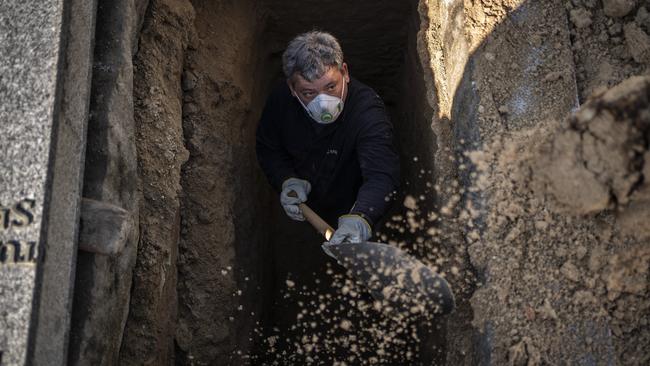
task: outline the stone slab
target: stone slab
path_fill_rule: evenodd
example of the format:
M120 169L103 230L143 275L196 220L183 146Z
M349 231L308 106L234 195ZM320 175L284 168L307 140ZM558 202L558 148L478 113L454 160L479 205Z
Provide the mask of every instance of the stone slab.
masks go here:
M66 365L67 361L74 278L77 258L77 246L84 161L85 157L87 123L89 111L96 4L96 0L66 0L67 21L64 25L65 48L62 69L62 90L61 105L58 116L59 122L53 151L56 157L53 168L54 172L51 183L51 198L49 208L49 222L45 247L46 256L43 264L38 326L33 351L33 365Z
M58 75L64 14L63 0L25 0L0 3L0 203L1 207L0 240L0 361L3 365L21 365L31 362L28 357L35 328L34 300L38 298L37 271L42 264L43 254L39 249L44 244L47 225L44 214L48 209L49 192L46 187L51 177L51 141L55 131L58 95Z

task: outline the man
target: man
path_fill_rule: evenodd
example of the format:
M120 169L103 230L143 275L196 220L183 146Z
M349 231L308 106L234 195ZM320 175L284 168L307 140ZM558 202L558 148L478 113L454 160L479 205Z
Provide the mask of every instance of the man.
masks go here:
M399 161L392 142L392 129L382 100L372 89L350 77L339 43L332 35L324 32L313 31L299 35L291 41L283 55L283 70L287 80L273 90L268 99L257 130L257 158L271 184L280 194L281 203L287 215L294 220L305 220L297 204L305 202L328 222L338 219L338 228L330 240L332 244L364 242L372 236L372 228L386 211L391 193L397 188L399 181Z

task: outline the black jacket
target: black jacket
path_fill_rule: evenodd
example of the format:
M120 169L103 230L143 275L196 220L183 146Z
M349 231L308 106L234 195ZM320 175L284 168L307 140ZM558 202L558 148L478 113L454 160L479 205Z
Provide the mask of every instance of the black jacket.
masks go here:
M272 186L279 192L284 181L291 177L308 180L312 185L307 204L331 224L336 224L337 217L350 212L363 215L372 226L385 212L389 204L389 196L399 185L399 159L393 145L392 127L381 99L371 88L351 78L342 114L335 122L328 125L321 125L312 120L296 98L292 96L286 82L277 85L269 96L257 129L256 149L258 161Z

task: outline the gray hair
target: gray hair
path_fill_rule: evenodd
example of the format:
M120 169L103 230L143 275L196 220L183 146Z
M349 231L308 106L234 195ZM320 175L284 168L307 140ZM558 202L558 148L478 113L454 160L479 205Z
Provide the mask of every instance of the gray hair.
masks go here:
M343 53L340 45L336 38L329 33L318 31L311 31L297 36L290 42L283 55L283 70L286 77L290 78L297 72L308 81L312 81L322 77L330 67L335 66L341 69L343 62Z

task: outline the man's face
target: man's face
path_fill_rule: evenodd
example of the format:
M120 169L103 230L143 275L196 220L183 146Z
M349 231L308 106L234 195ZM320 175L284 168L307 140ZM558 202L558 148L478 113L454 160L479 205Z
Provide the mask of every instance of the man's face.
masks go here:
M322 77L310 82L297 73L287 80L290 87L297 97L306 105L314 99L318 95L322 93L337 97L341 97L344 83L349 81L347 65L344 62L341 68L331 67L326 71ZM342 98L344 101L347 94L347 88L345 88L345 93Z

